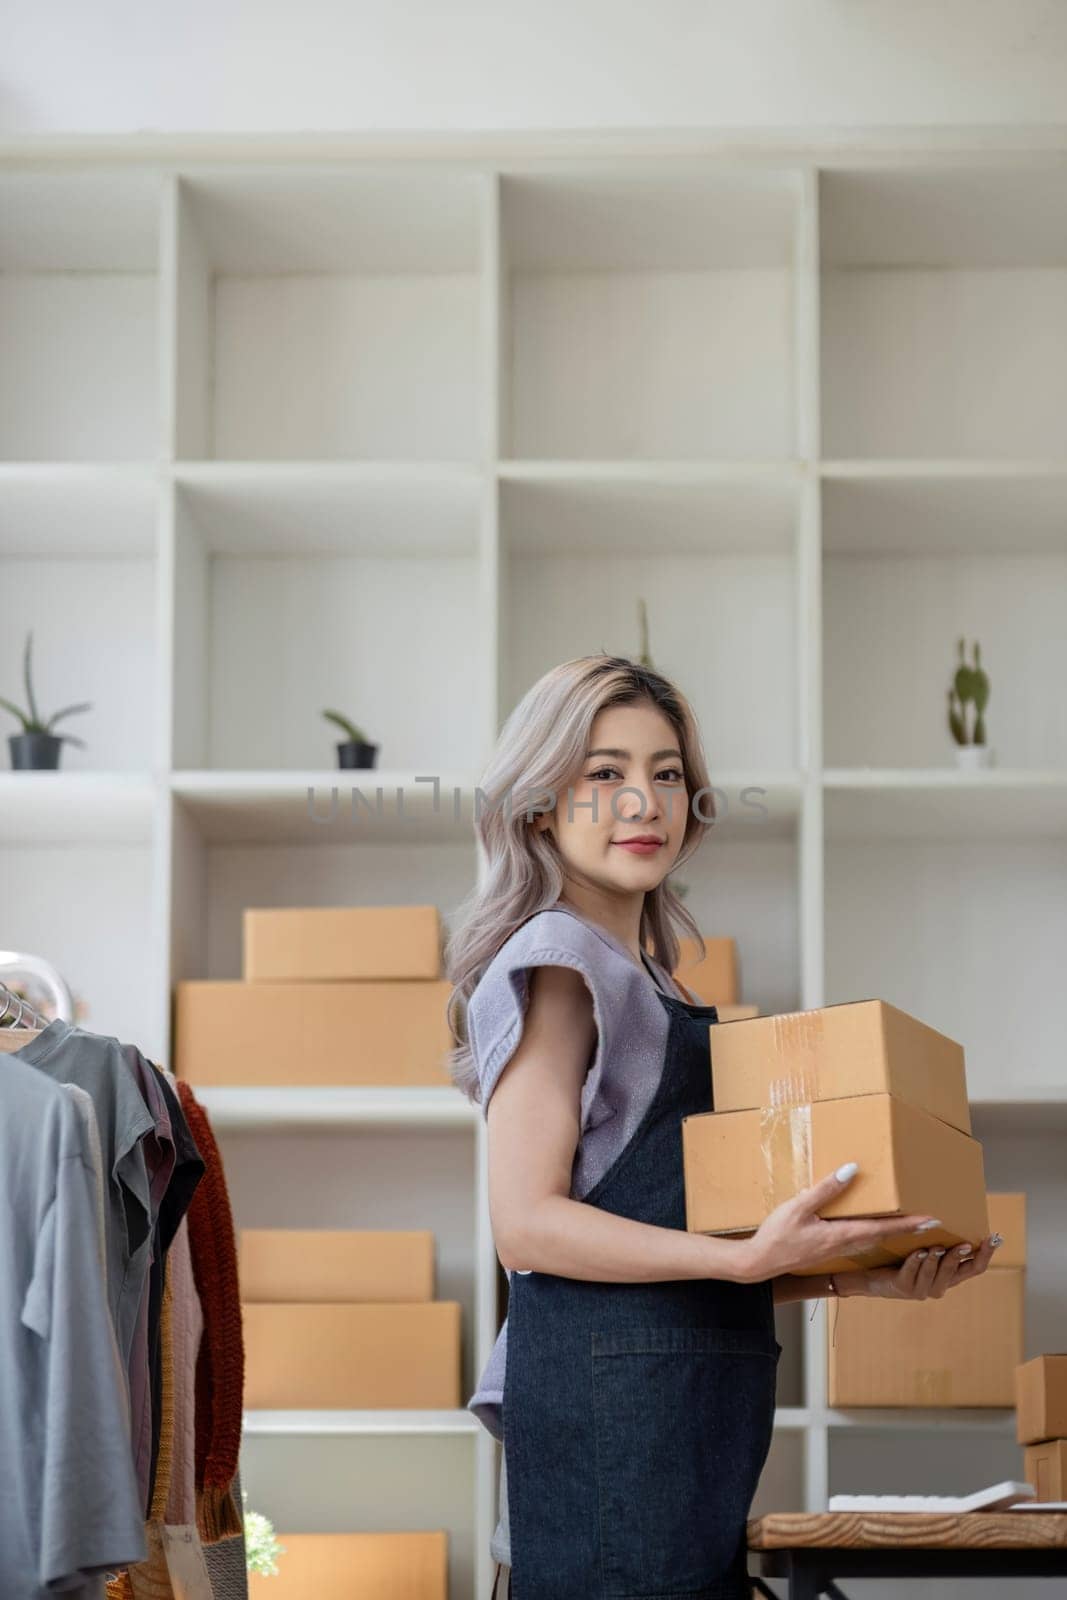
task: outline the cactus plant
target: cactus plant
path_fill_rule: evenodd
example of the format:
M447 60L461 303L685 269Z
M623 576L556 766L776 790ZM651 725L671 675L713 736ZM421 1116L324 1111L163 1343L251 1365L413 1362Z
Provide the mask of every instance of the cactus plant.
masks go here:
M984 714L990 695L989 679L981 665L980 646L976 640L973 647L974 666L967 665L965 639L958 640L958 663L948 692L948 720L951 733L958 746L985 746L987 741ZM970 737L968 737L966 707L969 702L974 708Z

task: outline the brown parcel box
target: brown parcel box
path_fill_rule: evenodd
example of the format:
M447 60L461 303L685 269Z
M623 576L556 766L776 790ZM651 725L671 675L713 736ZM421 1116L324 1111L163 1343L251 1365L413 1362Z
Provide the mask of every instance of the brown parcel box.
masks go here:
M242 1304L245 1351L245 1406L251 1409L345 1409L380 1408L456 1409L460 1403L460 1304L438 1301L420 1304Z
M250 908L244 911L243 976L246 981L294 981L386 979L435 979L440 977L441 931L437 906L350 906L270 909Z
M894 1301L853 1295L828 1304L828 1402L836 1407L1011 1407L1014 1403L1014 1373L1024 1347L1025 1268L992 1268L970 1281L959 1283L939 1300Z
M175 997L175 1058L177 1075L193 1085L295 1085L448 1086L451 1081L444 1059L452 1041L445 1014L451 985L444 981L256 984L224 980L179 982Z
M739 1002L735 1004L717 1004L718 1019L721 1023L758 1017L760 1014L758 1005Z
M434 1234L429 1231L309 1230L297 1229L241 1229L239 1240L239 1281L243 1302L396 1303L432 1301L434 1297Z
M889 1093L928 1112L968 1134L972 1132L965 1077L964 1051L958 1043L882 1000L872 999L768 1016L709 1029L714 1109L720 1113L770 1105L770 1084L785 1079L785 1091L792 1102L826 1100L872 1093Z
M277 1534L284 1553L278 1557L276 1575L249 1574L249 1600L393 1600L447 1600L447 1531L425 1532L334 1534Z
M829 1305L827 1322L828 1400L834 1406L1013 1406L1015 1402L1015 1371L1024 1347L1025 1250L1025 1193L990 1193L987 1197L990 1230L1002 1233L1005 1243L994 1256L990 1269L971 1283L959 1284L940 1300L890 1301L851 1295Z
M940 1119L885 1093L815 1102L776 1120L765 1141L761 1135L761 1110L701 1113L681 1119L688 1230L699 1233L747 1235L783 1200L852 1159L858 1163L858 1176L820 1212L826 1218L873 1216L923 1212L940 1219L945 1226L925 1232L895 1235L853 1259L838 1258L802 1270L801 1275L893 1261L919 1246L980 1241L989 1232L981 1144Z
M1025 1445L1067 1437L1067 1353L1047 1353L1021 1364L1016 1372L1017 1442Z
M1043 1501L1067 1499L1067 1439L1055 1439L1027 1446L1024 1453L1025 1473L1026 1481L1034 1487L1037 1499Z
M732 1004L738 1001L738 971L736 943L732 937L704 937L705 955L701 961L697 940L683 936L679 941L679 960L673 975L682 983L691 988L708 1004Z

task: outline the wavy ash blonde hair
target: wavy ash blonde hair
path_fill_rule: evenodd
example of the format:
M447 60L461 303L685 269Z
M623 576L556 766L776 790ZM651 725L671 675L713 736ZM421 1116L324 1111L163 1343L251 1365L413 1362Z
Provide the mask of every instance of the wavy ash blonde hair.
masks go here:
M486 967L513 932L531 916L558 903L564 885L562 861L554 836L531 826L530 815L565 796L584 763L595 717L608 707L649 701L668 719L677 735L687 790L687 824L673 872L695 854L716 811L699 732L689 703L679 689L657 672L623 657L600 654L573 659L549 671L530 688L504 723L492 758L482 776L475 825L486 859L485 881L459 907L444 951L445 976L453 986L447 1005L447 1020L456 1044L447 1055L451 1078L470 1100L480 1104L480 1088L467 1033L467 1004ZM666 880L646 894L640 925L640 941L669 973L678 965L680 934L704 942L693 919ZM698 814L693 811L692 796L706 789Z

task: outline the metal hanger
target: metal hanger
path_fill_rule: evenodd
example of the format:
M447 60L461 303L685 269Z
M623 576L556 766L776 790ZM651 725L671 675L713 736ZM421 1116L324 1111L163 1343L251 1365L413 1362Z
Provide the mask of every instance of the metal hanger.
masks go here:
M32 1040L48 1025L50 1019L21 996L15 993L0 978L0 1053L15 1053ZM42 958L10 951L0 951L0 972L34 975L43 982L51 993L56 1007L57 1016L68 1021L73 1021L74 1003L70 989L54 966Z

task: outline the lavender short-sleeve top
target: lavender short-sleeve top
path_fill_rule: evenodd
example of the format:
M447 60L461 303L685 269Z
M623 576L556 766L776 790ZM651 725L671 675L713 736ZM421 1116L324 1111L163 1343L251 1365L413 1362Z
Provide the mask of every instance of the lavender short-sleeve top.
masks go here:
M656 994L657 985L672 996L685 998L668 973L646 953L647 968L642 971L622 942L568 907L556 906L537 913L513 932L490 962L470 997L467 1015L468 1034L480 1085L482 1114L487 1116L490 1096L520 1040L528 999L528 971L535 966L567 966L580 971L591 993L597 1032L596 1049L581 1092L580 1136L572 1171L571 1197L579 1199L590 1192L634 1134L655 1092L663 1064L670 1018ZM502 1412L507 1326L506 1318L468 1407L497 1439L503 1439Z

